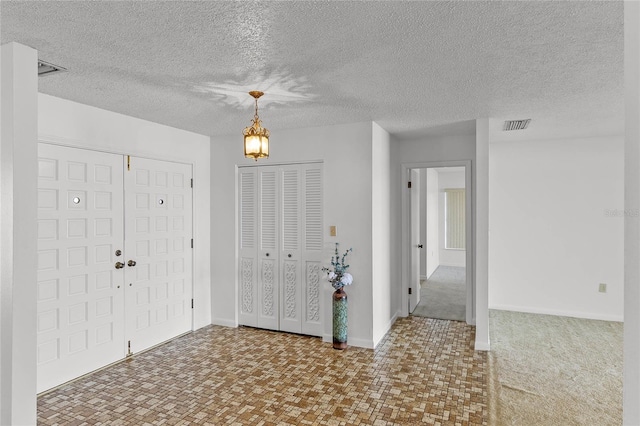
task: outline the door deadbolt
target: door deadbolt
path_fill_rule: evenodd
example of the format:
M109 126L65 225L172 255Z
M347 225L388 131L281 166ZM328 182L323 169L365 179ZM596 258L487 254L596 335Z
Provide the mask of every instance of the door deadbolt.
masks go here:
M125 266L124 263L120 262L116 262L115 264L115 268L117 269L121 269Z
M121 256L122 252L121 250L116 250L115 252L115 256Z
M129 267L132 267L136 265L136 261L132 260L129 260L127 263Z

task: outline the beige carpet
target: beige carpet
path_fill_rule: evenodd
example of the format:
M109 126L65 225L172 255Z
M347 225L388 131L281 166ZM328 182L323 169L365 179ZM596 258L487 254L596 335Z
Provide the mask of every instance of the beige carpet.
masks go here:
M623 328L621 323L491 310L490 315L490 327L491 349L489 353L489 387L490 425L622 425L622 398Z
M426 281L421 281L420 301L412 313L412 315L438 319L462 321L466 321L466 288L465 267L460 267L446 266L440 265Z

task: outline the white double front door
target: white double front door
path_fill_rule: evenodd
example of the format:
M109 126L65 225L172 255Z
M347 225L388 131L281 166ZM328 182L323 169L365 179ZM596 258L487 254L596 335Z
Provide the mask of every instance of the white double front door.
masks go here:
M180 164L40 143L39 149L37 325L37 359L38 393L121 359L128 354L146 349L192 329L192 210L191 165Z

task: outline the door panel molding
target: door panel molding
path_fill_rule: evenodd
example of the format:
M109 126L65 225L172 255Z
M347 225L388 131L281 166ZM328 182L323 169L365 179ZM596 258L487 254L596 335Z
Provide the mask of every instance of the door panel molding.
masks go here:
M127 261L125 272L125 325L127 345L133 353L144 350L191 330L193 326L191 310L193 293L192 278L192 250L189 243L192 237L192 189L190 185L192 171L189 165L130 156L124 159L124 167L125 247L124 251Z
M125 358L129 341L133 340L136 351L143 350L193 329L193 252L190 240L193 235L193 192L190 181L193 175L192 165L132 156L136 165L143 163L155 165L137 176L138 181L155 182L154 191L138 191L128 202L132 209L144 209L167 214L129 215L125 199L126 159L126 155L40 141L39 146L39 170L38 247L39 259L38 284L38 393ZM141 339L129 330L134 322L138 324L162 324L162 332L148 333ZM154 311L126 313L126 309L147 299L165 300L164 305L156 305ZM146 291L136 293L130 284L146 281L155 284ZM146 229L148 238L133 238L130 227ZM179 324L171 320L177 316L185 319ZM138 263L140 258L152 260Z
M120 196L122 189L121 156L39 143L38 216L37 330L37 392L41 392L118 360L124 357L124 271L113 266L123 258L116 255L116 250L123 250L123 200Z

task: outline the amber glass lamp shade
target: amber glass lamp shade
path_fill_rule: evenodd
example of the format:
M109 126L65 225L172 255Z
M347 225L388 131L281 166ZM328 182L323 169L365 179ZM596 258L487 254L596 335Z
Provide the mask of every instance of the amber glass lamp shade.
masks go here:
M256 160L259 158L268 158L269 154L269 139L268 135L248 134L244 134L244 153L245 157L252 158Z

